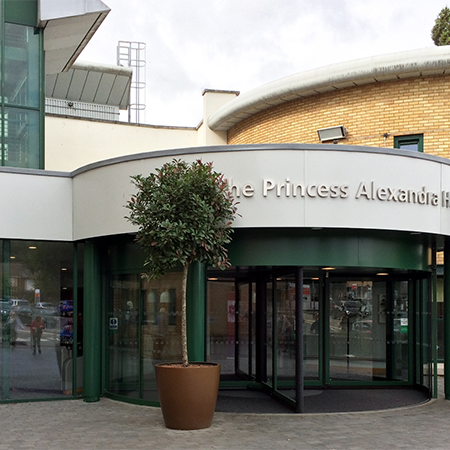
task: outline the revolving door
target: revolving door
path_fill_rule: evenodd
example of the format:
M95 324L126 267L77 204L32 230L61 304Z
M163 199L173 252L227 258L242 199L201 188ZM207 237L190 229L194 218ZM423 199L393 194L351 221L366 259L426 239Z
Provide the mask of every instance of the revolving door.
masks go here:
M302 393L305 388L329 388L343 386L363 387L420 385L430 389L431 358L428 333L429 325L428 279L418 276L394 274L386 275L377 272L361 274L356 271L331 271L292 267L267 268L234 268L225 273L210 272L208 278L208 309L207 358L222 364L222 386L258 386L283 400L298 411L302 409Z

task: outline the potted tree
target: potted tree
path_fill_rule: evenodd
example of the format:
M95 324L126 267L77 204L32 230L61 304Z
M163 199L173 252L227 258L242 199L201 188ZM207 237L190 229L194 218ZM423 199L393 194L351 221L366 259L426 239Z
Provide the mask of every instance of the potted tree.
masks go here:
M132 178L137 190L126 206L129 210L127 219L138 228L136 240L145 252L145 265L148 269L147 276L151 279L157 278L176 267L182 266L181 311L181 363L158 364L155 369L160 403L166 427L177 429L197 429L210 427L217 399L220 370L220 365L211 363L189 363L187 347L186 312L186 289L189 266L195 261L224 269L230 265L225 245L231 241L232 223L236 214L236 204L221 173L215 172L211 163L204 163L200 160L190 163L174 159L148 176L137 175Z

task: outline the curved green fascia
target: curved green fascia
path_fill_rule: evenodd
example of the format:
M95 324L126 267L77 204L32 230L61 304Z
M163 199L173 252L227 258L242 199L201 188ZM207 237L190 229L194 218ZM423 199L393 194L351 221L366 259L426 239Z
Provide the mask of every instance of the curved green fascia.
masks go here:
M118 271L122 272L127 271L133 272L146 270L143 267L145 255L138 243L135 242L135 236L129 235L121 235L103 238L97 240L100 246L103 259L103 269L107 271Z
M388 268L410 270L429 270L428 263L429 241L427 237L422 235L416 236L406 233L383 231L359 230L324 229L319 230L287 228L289 229L236 229L233 235L233 242L228 246L231 265L237 266L324 266Z

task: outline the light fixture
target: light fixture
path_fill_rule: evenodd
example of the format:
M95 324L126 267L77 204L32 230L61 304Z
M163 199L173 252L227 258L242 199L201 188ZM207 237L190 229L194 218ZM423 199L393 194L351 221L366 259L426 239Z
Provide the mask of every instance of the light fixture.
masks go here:
M35 246L29 246L28 248L31 250L35 250L38 248Z
M335 268L333 267L323 267L322 270L327 271L335 270Z
M11 259L15 259L16 257L11 255L10 258Z
M62 266L61 271L67 271L67 268L63 267Z
M339 139L345 139L346 137L346 133L347 131L344 126L340 125L338 126L330 127L317 130L319 138L321 142L327 141L331 141Z
M219 279L214 277L210 277L209 276L208 281L216 281Z
M385 276L389 275L389 273L381 272L380 272L375 275L381 276Z

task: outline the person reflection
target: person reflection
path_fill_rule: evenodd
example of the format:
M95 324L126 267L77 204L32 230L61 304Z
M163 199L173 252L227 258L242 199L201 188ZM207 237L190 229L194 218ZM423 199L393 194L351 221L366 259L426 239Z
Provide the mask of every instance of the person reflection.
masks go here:
M162 306L159 311L156 322L157 327L157 331L155 334L153 349L153 359L162 360L162 354L164 347L166 343L168 327L168 313L166 307Z
M310 332L313 334L318 334L319 330L319 314L315 313L317 314L314 314L314 320L310 327Z
M31 322L30 329L31 337L32 341L32 345L33 355L36 355L36 346L38 349L39 354L41 354L41 337L43 332L45 328L45 325L40 315L39 315Z

